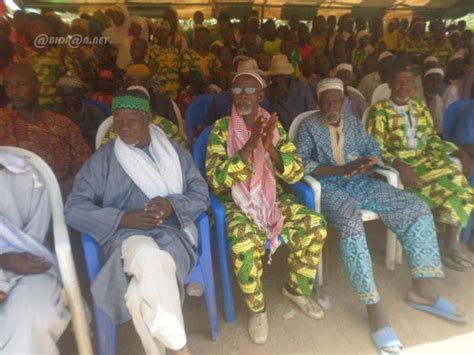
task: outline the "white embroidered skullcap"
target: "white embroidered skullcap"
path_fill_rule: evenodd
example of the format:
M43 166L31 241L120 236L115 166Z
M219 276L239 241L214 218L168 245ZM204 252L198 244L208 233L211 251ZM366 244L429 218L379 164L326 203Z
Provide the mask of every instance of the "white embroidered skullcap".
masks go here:
M233 79L232 82L233 84L237 79L238 78L244 76L250 76L257 80L263 89L264 88L268 85L266 85L266 81L261 77L261 75L254 71L241 71L236 74Z
M318 99L324 91L331 90L339 90L342 94L344 91L344 85L342 81L338 78L327 78L320 81L317 86L317 93Z
M345 70L352 72L353 72L353 66L350 64L346 63L342 63L337 65L335 71L336 73L340 71Z
M424 73L423 77L425 77L431 74L438 74L442 76L444 79L444 71L440 68L433 68L431 69L430 69Z
M394 56L391 52L387 51L385 51L381 53L378 57L377 62L379 62L384 59L388 57L394 57Z
M423 62L423 64L425 64L431 62L435 63L439 63L439 59L437 57L433 56L428 56L428 58L427 56Z
M458 51L451 55L448 60L448 63L456 59L460 59L465 60L464 55L462 50L458 50Z
M361 30L363 31L359 31L356 36L357 41L359 41L363 38L367 36L370 36L369 32L365 30Z
M127 91L136 90L142 91L148 98L149 101L150 99L150 95L148 90L144 87L140 85L132 85L126 88Z

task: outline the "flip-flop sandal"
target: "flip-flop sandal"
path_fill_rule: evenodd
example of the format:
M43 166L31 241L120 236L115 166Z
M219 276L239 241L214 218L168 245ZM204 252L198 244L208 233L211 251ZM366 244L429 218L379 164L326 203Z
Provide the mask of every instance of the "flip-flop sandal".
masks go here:
M429 313L451 321L459 323L465 323L468 321L468 317L465 315L461 315L456 306L451 303L445 298L440 296L436 302L432 305L418 304L420 303L413 302L407 299L406 301L409 306L417 310Z
M466 256L461 252L458 250L453 250L447 254L454 262L466 268L474 268L474 263Z
M461 272L466 271L469 269L465 267L461 265L460 265L453 260L450 255L444 254L441 255L441 259L443 266L444 266L450 269Z
M376 331L371 334L373 341L377 347L379 351L380 355L398 355L402 353L403 347L396 334L394 328L387 326ZM398 351L387 351L388 348L398 348Z

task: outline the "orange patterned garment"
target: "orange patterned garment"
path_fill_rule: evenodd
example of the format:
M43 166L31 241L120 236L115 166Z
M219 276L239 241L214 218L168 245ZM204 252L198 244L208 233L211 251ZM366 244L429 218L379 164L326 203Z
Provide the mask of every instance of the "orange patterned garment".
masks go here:
M91 153L90 149L83 139L79 127L68 118L64 116L47 111L43 111L44 117L38 122L33 124L21 119L17 112L9 108L4 108L0 110L0 145L9 146L15 146L29 150L40 156L51 167L63 188L63 192L71 184L74 177L84 163L89 157Z

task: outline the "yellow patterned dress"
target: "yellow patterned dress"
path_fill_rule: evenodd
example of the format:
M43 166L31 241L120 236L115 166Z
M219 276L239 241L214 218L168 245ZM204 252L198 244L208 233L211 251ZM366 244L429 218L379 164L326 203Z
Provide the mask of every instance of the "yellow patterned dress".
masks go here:
M213 77L217 74L218 70L221 66L219 59L210 51L206 56L202 56L193 49L188 49L183 55L183 65L181 69L182 74L191 76L194 75L196 79L200 81L201 83L208 84L212 83Z
M159 116L155 116L152 121L152 123L161 128L168 138L173 139L180 143L182 147L187 148L186 142L179 133L178 127L173 123L167 119L163 117ZM113 125L103 139L101 145L105 144L109 141L114 139L118 136Z
M247 307L252 312L261 312L265 307L265 302L261 278L263 271L262 259L265 253L266 234L234 203L231 193L232 186L248 179L253 173L252 166L242 160L238 154L228 158L227 149L228 129L230 118L226 117L217 121L209 136L207 152L206 167L207 180L213 190L225 206L228 230L228 236L231 245L233 265L237 280L244 296ZM326 235L326 222L322 216L304 206L296 203L292 195L283 193L282 187L277 181L277 202L284 219L284 223L281 236L290 250L288 261L289 268L288 285L295 291L302 295L309 296L313 286L320 255ZM285 170L281 174L276 172L277 178L287 183L294 184L302 178L304 172L301 158L297 153L296 148L289 140L283 127L278 122L278 130L281 138L277 148L281 155Z
M391 165L396 158L412 167L424 186L419 189L410 190L424 200L433 211L435 222L463 227L467 224L469 216L474 206L473 201L474 191L469 185L467 180L460 170L450 160L449 155L458 150L457 146L450 142L444 141L434 131L432 117L425 103L418 99L410 99L408 106L396 106L389 98L372 106L368 115L368 131L380 145L384 161ZM409 119L410 115L415 124L415 144L409 144ZM403 111L410 114L402 115Z
M450 44L447 40L440 46L436 46L433 44L431 44L431 49L432 55L438 58L440 67L445 68L447 64L447 62L449 58L454 51L454 50Z
M29 63L32 67L36 74L39 82L41 86L40 91L39 102L40 106L46 109L60 103L60 99L57 93L56 84L60 77L68 72L72 72L73 70L71 61L66 57L63 63L61 59L61 54L59 48L51 48L46 52L41 54L28 47L24 47L24 55L14 57L14 62L19 63Z
M150 48L148 52L148 63L154 68L155 72L154 80L162 93L166 95L171 99L176 100L180 83L180 70L182 63L180 54L177 48L173 47L164 48L156 45Z

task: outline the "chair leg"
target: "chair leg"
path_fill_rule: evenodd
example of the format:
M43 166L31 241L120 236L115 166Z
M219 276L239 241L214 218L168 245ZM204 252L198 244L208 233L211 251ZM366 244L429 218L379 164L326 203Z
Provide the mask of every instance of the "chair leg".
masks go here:
M213 274L212 261L210 260L205 260L201 259L201 270L204 284L206 304L209 324L210 326L212 341L217 342L219 339L219 321L217 307L216 293L215 286L215 282Z
M115 355L116 351L116 329L114 321L103 311L95 306L94 306L96 321L96 335L98 343L99 355Z
M460 242L466 244L468 244L471 238L472 229L474 228L474 212L472 212L468 223L466 226L462 231L460 235Z
M396 248L396 264L402 264L402 260L403 250L400 242L397 239Z
M386 268L390 270L394 270L395 268L396 256L396 245L397 241L395 235L391 230L387 229L386 248L386 258L385 262L386 264Z
M229 323L235 322L235 312L233 294L233 290L232 281L229 264L229 261L226 242L226 227L224 222L217 217L215 222L216 228L216 234L218 246L219 260L221 276L221 281L223 298L224 310L225 321Z
M323 284L323 250L321 251L320 258L318 265L318 269L316 279L316 285L317 287L321 287Z

